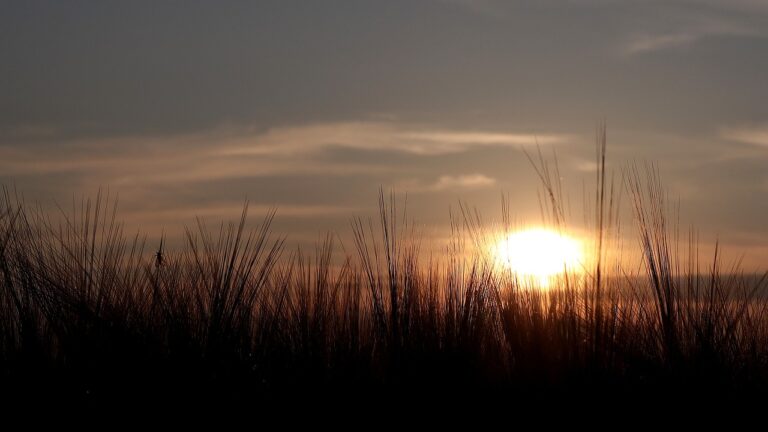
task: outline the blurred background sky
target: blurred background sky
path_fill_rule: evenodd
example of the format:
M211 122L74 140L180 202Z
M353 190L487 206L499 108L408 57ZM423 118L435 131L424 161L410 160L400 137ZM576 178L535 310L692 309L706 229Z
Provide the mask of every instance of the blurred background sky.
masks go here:
M329 229L348 239L350 217L374 215L379 186L408 194L408 211L433 239L444 235L449 225L448 210L462 200L491 219L500 217L501 193L510 195L513 216L523 223L538 222L537 178L522 149L535 153L537 142L547 156L556 151L576 225L585 219L579 205L593 184L596 125L607 122L609 167L618 173L631 162L656 162L673 203L679 202L683 229L692 223L707 245L718 239L750 268L761 267L768 258L768 2L760 0L577 1L413 0L361 1L215 1L40 2L0 1L0 182L23 193L27 201L69 208L73 197L94 196L99 188L119 194L120 214L132 231L140 227L154 239L163 229L173 238L198 215L213 221L236 218L246 196L256 220L273 206L279 208L275 230L288 235L290 244L310 244Z

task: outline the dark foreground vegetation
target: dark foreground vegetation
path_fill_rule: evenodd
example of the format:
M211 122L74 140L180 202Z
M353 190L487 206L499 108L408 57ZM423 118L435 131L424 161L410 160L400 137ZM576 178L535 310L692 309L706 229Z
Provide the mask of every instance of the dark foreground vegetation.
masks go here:
M720 270L719 263L700 264L687 249L683 260L669 238L659 184L630 170L624 183L634 203L645 269L629 275L604 250L613 229L614 190L606 184L602 164L595 199L595 260L582 276L566 276L548 290L530 289L477 249L480 222L466 211L455 224L455 240L441 258L423 259L408 225L398 226L395 204L381 199L381 222L354 221L355 247L338 263L330 237L311 254L285 251L282 239L270 235L270 216L251 233L245 229L245 211L240 224L224 225L213 232L203 225L188 230L185 249L155 253L139 237L129 238L115 221L114 210L98 199L66 217L51 217L31 209L7 190L0 202L0 377L2 398L35 403L108 403L127 400L149 404L192 403L244 403L262 401L319 404L457 400L473 401L584 402L628 403L632 400L678 403L763 397L768 386L768 319L761 278ZM563 224L557 191L545 164L536 165L550 201L549 219Z

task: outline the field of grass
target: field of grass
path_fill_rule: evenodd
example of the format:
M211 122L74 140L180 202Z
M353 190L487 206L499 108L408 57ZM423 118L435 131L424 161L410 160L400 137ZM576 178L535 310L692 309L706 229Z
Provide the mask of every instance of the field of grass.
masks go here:
M343 399L366 403L376 397L409 400L487 396L512 401L553 401L596 397L606 401L628 398L677 401L762 395L768 388L768 309L763 297L765 279L695 259L695 244L680 253L665 216L662 189L653 171L628 170L621 182L607 181L603 162L599 164L595 202L594 260L582 275L565 275L546 290L532 289L483 253L480 221L469 212L455 218L454 240L442 256L425 261L407 225L400 226L395 201L380 196L380 221L353 220L355 246L341 264L334 263L335 246L330 236L310 255L285 250L283 238L270 233L271 215L252 231L246 230L246 210L239 224L223 225L213 232L202 224L187 231L186 248L155 253L138 237L126 237L110 204L98 198L62 220L31 209L7 190L0 200L0 378L2 397L33 401L110 401L136 397L148 403L208 400L222 403L273 400L307 401ZM619 188L626 191L634 205L644 270L627 273L607 251ZM549 218L554 225L563 224L559 190L546 162L533 160L544 186Z

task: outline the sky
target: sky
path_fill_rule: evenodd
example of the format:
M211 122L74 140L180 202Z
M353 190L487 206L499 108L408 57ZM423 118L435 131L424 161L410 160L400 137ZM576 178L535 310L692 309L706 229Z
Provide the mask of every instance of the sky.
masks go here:
M679 204L681 225L695 227L706 245L718 240L729 250L743 255L746 267L759 268L768 259L768 2L760 0L570 1L423 0L351 1L106 1L0 1L0 184L18 189L29 202L68 204L75 197L94 196L100 188L119 195L120 218L154 238L163 230L173 237L199 216L213 221L236 218L246 198L256 219L277 207L276 231L286 234L292 244L309 245L329 229L348 239L351 217L375 215L379 187L408 196L408 214L425 227L425 237L439 238L447 233L450 211L463 201L491 219L500 217L501 194L508 194L515 220L534 223L539 214L537 178L524 152L556 154L569 202L580 202L594 180L595 129L603 121L608 127L608 167L620 176L629 163L656 163L672 202ZM584 218L574 209L575 224Z

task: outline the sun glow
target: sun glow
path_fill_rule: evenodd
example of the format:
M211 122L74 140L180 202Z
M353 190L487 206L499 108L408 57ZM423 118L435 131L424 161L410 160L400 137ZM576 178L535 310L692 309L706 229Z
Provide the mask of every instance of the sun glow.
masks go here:
M541 287L548 288L552 279L567 272L580 272L583 260L582 246L580 242L561 233L545 229L529 229L508 234L498 241L495 248L495 255L502 266L506 267L520 277L530 279Z

